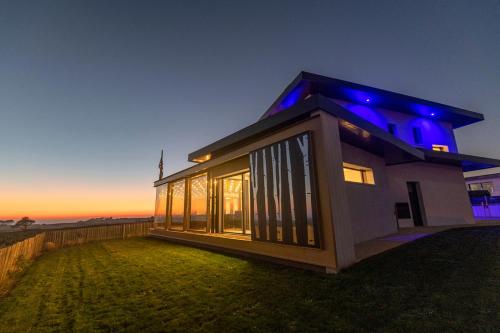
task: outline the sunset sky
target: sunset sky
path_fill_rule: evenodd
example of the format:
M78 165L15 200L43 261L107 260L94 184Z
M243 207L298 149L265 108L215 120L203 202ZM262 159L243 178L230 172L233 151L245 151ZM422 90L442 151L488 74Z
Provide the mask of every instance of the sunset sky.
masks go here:
M487 121L456 131L459 148L464 153L500 158L500 113L498 99L500 95L500 2L496 0L469 1L206 1L1 1L0 18L0 220L27 216L40 220L69 219L104 216L152 216L154 206L154 189L151 183L157 178L160 150L165 148L165 175L186 167L188 153L256 121L300 69L436 101L484 113Z

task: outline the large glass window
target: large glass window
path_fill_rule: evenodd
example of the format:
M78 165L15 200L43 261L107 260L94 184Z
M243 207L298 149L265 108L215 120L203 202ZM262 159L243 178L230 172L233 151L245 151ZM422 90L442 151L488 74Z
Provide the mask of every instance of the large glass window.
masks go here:
M361 183L374 185L375 183L373 172L371 168L364 167L348 163L343 163L344 179L348 182Z
M185 188L185 179L174 182L171 186L171 191L172 195L171 200L170 223L170 226L172 229L181 230L183 229L184 218Z
M191 179L191 189L190 187L191 197L190 222L189 227L190 229L199 230L206 230L207 224L207 176L205 173L204 175L198 176Z
M154 222L157 223L165 223L166 219L167 197L168 184L164 184L157 187L156 188L156 200L155 209Z

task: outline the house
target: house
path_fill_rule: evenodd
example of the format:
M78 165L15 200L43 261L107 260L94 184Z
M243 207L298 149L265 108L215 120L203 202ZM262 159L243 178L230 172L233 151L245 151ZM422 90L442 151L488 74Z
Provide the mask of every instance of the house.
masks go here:
M257 122L189 154L187 159L198 164L156 181L156 222L165 222L165 227L154 230L153 235L175 241L317 269L328 272L335 272L356 262L355 244L393 233L402 227L472 224L474 220L462 172L500 166L500 160L459 154L453 130L484 120L481 114L405 95L310 73L302 72L291 83Z
M466 184L473 210L473 214L476 219L500 219L500 173L496 172L491 172L487 173L483 172L466 172L464 175Z

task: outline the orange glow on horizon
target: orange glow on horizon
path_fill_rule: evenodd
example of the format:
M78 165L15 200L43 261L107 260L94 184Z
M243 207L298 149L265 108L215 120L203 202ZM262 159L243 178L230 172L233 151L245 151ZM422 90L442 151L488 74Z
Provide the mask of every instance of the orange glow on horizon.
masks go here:
M147 186L136 186L123 184L119 185L110 185L70 184L54 184L50 186L32 183L28 187L12 186L2 187L0 194L0 220L18 219L26 215L37 221L50 220L83 220L98 217L148 217L154 215L155 195L155 190Z

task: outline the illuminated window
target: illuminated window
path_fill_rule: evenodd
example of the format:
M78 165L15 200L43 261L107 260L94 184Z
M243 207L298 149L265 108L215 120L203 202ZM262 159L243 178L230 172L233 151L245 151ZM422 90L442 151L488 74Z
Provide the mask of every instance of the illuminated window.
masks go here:
M446 145L441 145L433 144L432 146L432 150L437 151L445 152L449 152L449 147Z
M184 214L185 192L185 180L183 179L172 183L171 188L171 197L170 220L170 228L178 230L183 230L184 222Z
M344 178L346 182L350 182L368 184L375 185L373 170L372 169L348 163L343 163Z
M190 221L189 228L197 230L206 230L207 222L207 176L205 173L204 175L198 176L191 179L191 186L190 190L191 192L190 207L191 205L190 214Z

